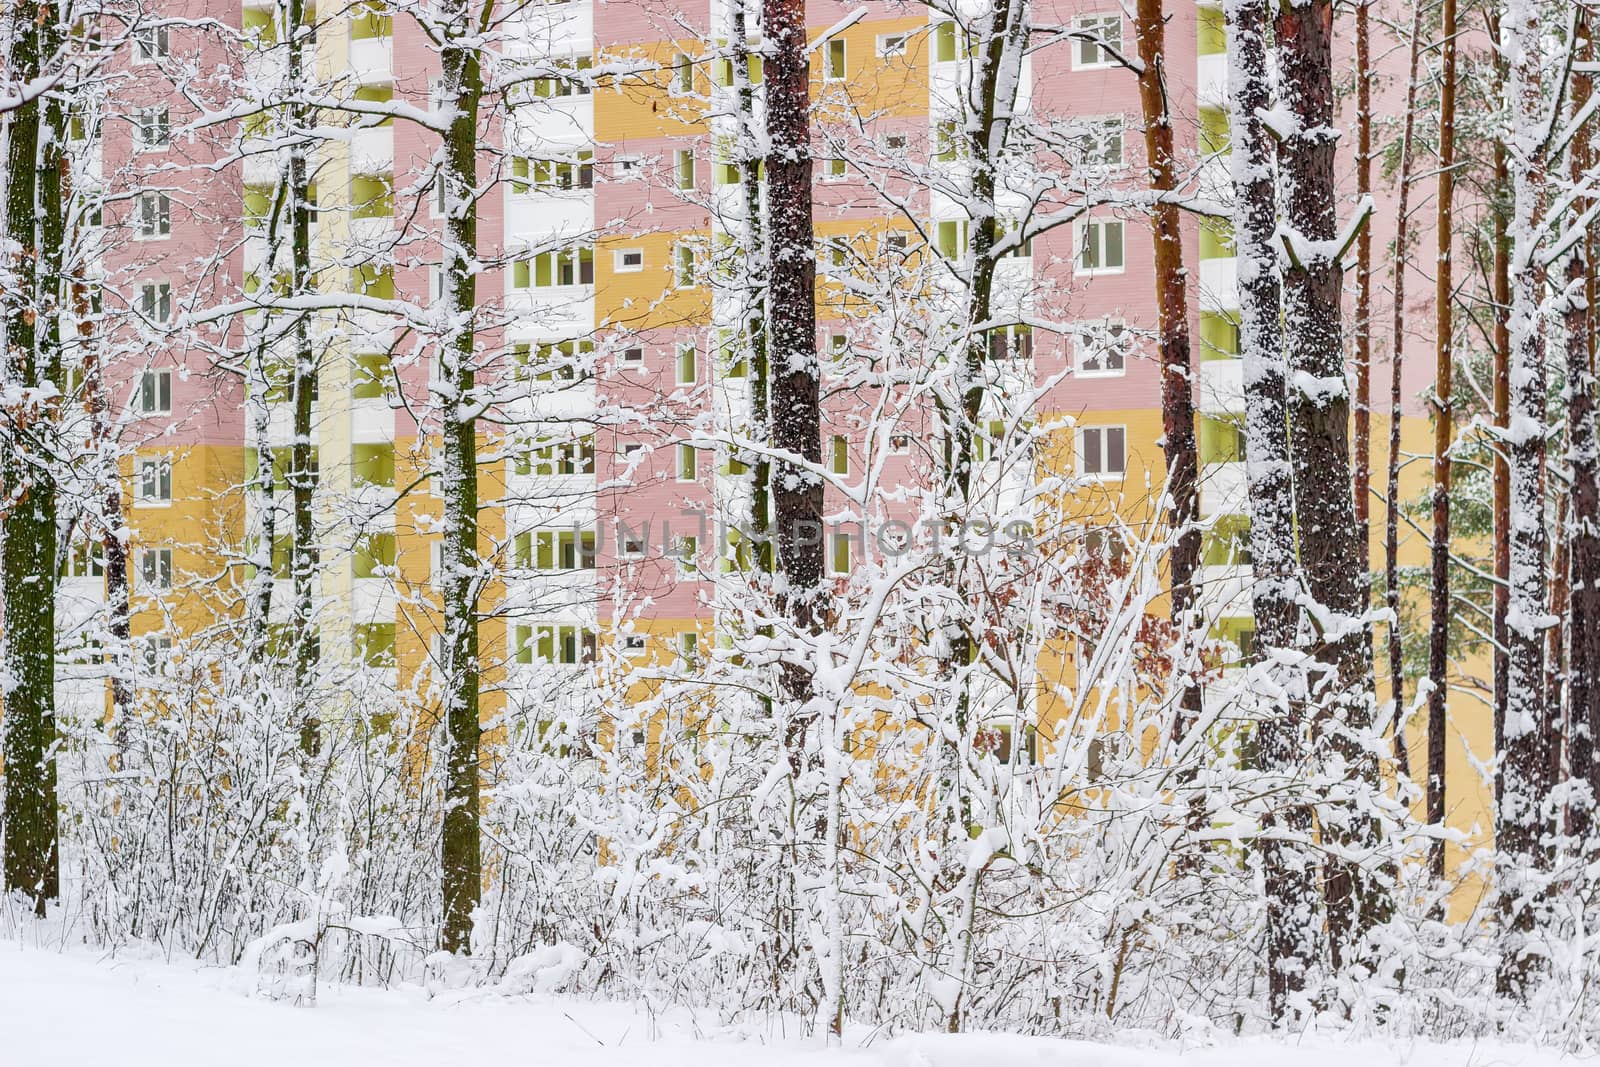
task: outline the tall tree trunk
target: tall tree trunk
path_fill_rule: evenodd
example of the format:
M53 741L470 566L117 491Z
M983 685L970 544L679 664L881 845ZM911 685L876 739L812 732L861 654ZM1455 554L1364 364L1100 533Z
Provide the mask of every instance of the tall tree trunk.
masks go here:
M1447 678L1451 592L1449 580L1451 447L1453 441L1452 394L1453 354L1453 207L1455 152L1456 64L1456 0L1443 0L1441 32L1440 137L1436 235L1437 243L1435 312L1436 356L1431 557L1428 719L1427 822L1442 826L1445 818L1445 790ZM1430 845L1429 866L1436 879L1444 876L1444 843L1436 838Z
M1570 607L1567 621L1569 657L1567 713L1570 781L1577 792L1569 795L1570 833L1583 848L1593 824L1596 779L1595 742L1600 723L1600 435L1597 431L1591 292L1594 284L1587 258L1590 234L1585 234L1567 261L1564 323L1566 335L1568 422L1568 458L1571 470L1570 571ZM1570 149L1569 173L1576 187L1592 165L1591 139L1586 122L1577 132ZM1593 75L1581 69L1574 72L1571 85L1571 113L1578 115L1593 93ZM1582 15L1577 24L1582 57L1589 60L1594 53L1591 23Z
M747 147L760 144L760 132L756 126L756 90L750 76L749 23L747 6L752 0L734 0L731 13L733 78L737 107L740 183L743 197L747 269L757 269L766 262L762 224L761 161ZM770 445L770 370L765 309L767 286L765 277L760 277L744 291L746 340L749 346L751 403L750 437L765 445ZM754 567L763 574L772 573L774 562L771 535L771 458L765 449L754 457L752 468L752 496L749 522Z
M0 625L8 683L0 723L3 741L4 793L4 890L24 894L41 917L60 891L54 700L57 508L53 453L57 402L50 388L60 375L59 308L65 211L61 199L65 135L64 106L58 93L24 102L7 116L5 234L11 247L10 280L3 297L5 337L0 363L7 445L0 449L0 488L4 493L4 524L0 544L0 577L4 594ZM10 10L10 76L17 85L39 79L61 51L61 29L53 8L19 3Z
M1171 597L1170 613L1181 651L1177 662L1182 691L1174 728L1176 739L1185 736L1201 716L1201 693L1191 659L1194 643L1195 576L1200 562L1202 536L1198 521L1198 456L1195 431L1193 373L1188 301L1188 277L1184 269L1180 211L1171 196L1179 188L1173 129L1165 77L1164 0L1137 0L1136 35L1140 63L1139 86L1150 187L1159 199L1153 210L1154 263L1162 385L1163 436L1169 504L1168 522L1174 541L1169 554ZM1194 824L1204 821L1204 804L1198 799L1191 813Z
M1509 325L1511 295L1510 278L1511 246L1508 214L1502 206L1510 199L1510 165L1505 139L1497 136L1493 149L1493 187L1496 192L1492 214L1492 291L1494 314L1492 336L1492 414L1495 431L1492 471L1493 555L1495 581L1492 598L1493 676L1493 702L1492 723L1496 758L1504 751L1504 723L1509 692L1508 621L1510 600L1510 470L1507 446L1510 415L1510 385L1511 345ZM1492 10L1488 19L1491 39L1500 40L1500 19ZM1494 774L1494 800L1497 808L1503 796L1503 775ZM1503 82L1506 71L1505 58L1497 52L1495 59L1497 77Z
M474 18L471 5L462 0L451 16L440 54L444 98L455 112L445 137L443 171L445 198L443 303L454 312L454 325L438 340L441 369L438 387L443 452L439 475L444 527L441 555L446 573L442 591L446 653L444 703L446 736L443 834L441 868L444 911L441 942L447 952L470 953L473 913L481 897L482 881L479 765L480 757L478 602L481 590L478 547L477 420L474 414L478 195L477 186L478 119L484 86L477 41L490 25L494 4L485 2Z
M313 681L320 656L320 643L317 636L313 587L318 560L315 542L313 503L319 474L314 460L312 410L319 369L311 338L311 313L301 310L295 312L290 392L293 409L289 476L292 500L292 532L290 563L293 588L292 637L302 748L308 755L320 750L320 724ZM306 87L304 47L309 36L303 0L286 0L284 38L287 43L287 82L297 101L288 109L293 140L281 179L286 183L291 240L290 292L300 298L313 292L310 187L307 135L314 123L314 114L299 100Z
M1315 634L1313 651L1326 672L1317 685L1325 711L1321 731L1343 773L1374 797L1382 787L1379 764L1366 743L1372 724L1372 674L1362 626L1351 624L1366 611L1366 579L1350 564L1359 557L1359 532L1351 496L1349 425L1350 399L1344 376L1342 321L1342 249L1334 250L1338 235L1334 174L1336 139L1326 132L1333 129L1332 0L1280 5L1275 22L1282 99L1294 123L1279 143L1279 166L1284 208L1283 241L1289 257L1283 280L1285 331L1296 340L1290 348L1289 419L1299 557L1311 599L1336 629ZM1372 928L1386 921L1392 909L1383 874L1356 860L1330 860L1325 886L1332 954L1336 968L1357 962ZM1347 850L1369 854L1380 846L1380 827L1366 800L1325 811L1323 831Z
M1398 548L1400 500L1399 479L1403 380L1406 271L1410 233L1409 220L1415 138L1415 108L1421 47L1421 4L1414 4L1410 32L1409 65L1401 147L1394 268L1388 448L1385 491L1385 605L1391 619L1386 628L1386 647L1393 713L1394 752L1399 772L1409 778L1410 768L1405 726L1406 716Z
M1262 670L1271 669L1276 651L1296 648L1300 616L1294 542L1294 517L1287 423L1287 367L1284 357L1275 235L1277 223L1273 158L1262 116L1270 102L1267 37L1268 0L1227 0L1225 11L1234 76L1229 81L1234 128L1232 162L1237 207L1235 231L1241 295L1241 347L1246 398L1247 468L1251 512L1250 543L1254 578L1252 596ZM1312 813L1308 804L1275 804L1265 813L1261 851L1265 876L1269 1013L1277 1024L1287 1021L1291 999L1303 990L1319 956L1319 923L1314 860L1311 853ZM1309 762L1305 701L1289 698L1259 724L1259 751L1263 772L1273 779L1264 788L1294 781L1306 772Z
M820 404L816 342L814 233L812 215L812 157L810 141L809 65L803 0L764 0L766 123L769 152L766 162L770 293L768 301L773 445L779 452L821 465ZM813 472L785 458L773 463L772 494L777 532L778 566L783 579L782 607L800 640L819 631L824 609L822 504L824 483ZM813 669L802 648L787 656L779 674L782 690L796 720L790 731L791 759L798 770L812 688Z
M1496 841L1500 862L1497 883L1503 926L1497 988L1504 995L1525 996L1534 960L1534 902L1539 893L1539 869L1544 867L1546 735L1544 631L1547 537L1545 523L1546 336L1541 309L1547 272L1538 249L1547 166L1540 131L1548 116L1544 84L1546 53L1538 6L1517 1L1507 3L1501 26L1501 46L1510 59L1507 86L1509 168L1512 190L1509 335L1510 343L1510 412L1506 436L1510 477L1509 602L1506 620L1507 697L1500 757L1501 798L1496 815Z
M1357 521L1361 529L1360 570L1370 575L1372 332L1373 228L1365 225L1357 238L1357 260L1354 334L1356 395L1353 410L1353 495ZM1355 3L1357 144L1356 177L1358 199L1372 195L1373 137L1371 91L1372 76L1370 0L1359 0Z

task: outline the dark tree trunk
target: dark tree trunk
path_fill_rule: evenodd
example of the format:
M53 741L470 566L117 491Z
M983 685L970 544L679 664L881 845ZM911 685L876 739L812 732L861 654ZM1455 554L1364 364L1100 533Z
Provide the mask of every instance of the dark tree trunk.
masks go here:
M1351 564L1359 557L1360 534L1351 497L1349 424L1350 398L1345 385L1342 326L1342 265L1338 255L1325 252L1337 239L1335 167L1336 140L1324 132L1333 129L1332 0L1279 6L1275 24L1282 98L1296 124L1278 145L1288 260L1283 281L1285 331L1295 342L1289 347L1291 377L1288 404L1299 556L1309 594L1323 612L1340 621L1358 619L1366 610L1366 580ZM1321 735L1353 781L1375 796L1381 788L1379 763L1364 742L1372 724L1372 676L1362 626L1342 625L1337 632L1315 634L1313 651L1328 672L1313 691L1322 710ZM1369 930L1387 920L1392 908L1383 874L1351 861L1331 859L1324 885L1334 966L1352 965L1365 950ZM1378 847L1380 828L1367 803L1326 810L1323 833L1355 851L1367 852Z
M1446 722L1450 603L1451 598L1449 569L1451 461L1449 452L1453 439L1452 396L1453 352L1453 204L1455 156L1456 34L1456 0L1443 0L1441 34L1440 137L1436 235L1437 243L1435 312L1436 352L1431 557L1428 719L1427 822L1443 826L1446 800ZM1444 876L1444 841L1435 839L1430 846L1429 866L1436 879Z
M442 559L446 573L442 591L446 653L444 703L446 735L443 838L441 860L443 919L441 942L447 952L470 953L473 914L482 894L479 758L480 754L478 602L481 588L478 548L477 421L468 410L473 404L476 296L478 118L484 86L476 38L486 27L494 5L485 3L475 26L469 4L458 7L440 56L445 98L453 103L456 114L445 137L443 172L446 206L444 262L446 303L452 306L459 324L440 337L442 466L439 476L444 518Z
M1169 553L1171 599L1170 614L1179 641L1180 713L1174 720L1175 739L1185 736L1201 716L1201 694L1189 658L1194 646L1195 579L1201 556L1202 533L1198 523L1198 457L1195 432L1192 352L1188 303L1188 278L1184 268L1180 210L1175 202L1160 202L1153 208L1154 262L1162 385L1163 437L1169 505L1168 522L1174 541ZM1176 192L1179 181L1174 149L1174 132L1166 86L1164 0L1137 0L1136 33L1141 64L1139 86L1150 188L1159 196ZM1204 803L1197 798L1191 821L1198 825L1204 820Z
M1596 785L1595 732L1600 726L1600 569L1600 442L1596 422L1596 381L1593 365L1593 330L1590 294L1593 284L1587 257L1589 240L1579 241L1566 265L1566 336L1568 420L1568 457L1571 470L1570 573L1570 606L1567 622L1569 656L1567 714L1568 773L1577 793L1570 801L1569 831L1582 848L1592 828ZM1587 124L1579 130L1571 147L1570 176L1580 182L1593 161ZM1573 114L1580 112L1593 92L1593 75L1583 71L1574 71L1571 88ZM1587 17L1578 23L1583 56L1593 56L1593 39Z
M1277 225L1273 158L1261 113L1269 107L1268 0L1248 0L1227 5L1229 41L1237 77L1230 80L1232 113L1237 252L1241 265L1241 348L1245 366L1248 483L1252 517L1250 536L1253 573L1253 609L1262 664L1272 664L1274 651L1295 649L1299 625L1291 470L1287 434L1286 369L1274 235ZM1309 805L1297 801L1273 806L1266 814L1260 846L1265 877L1269 1011L1275 1023L1287 1023L1290 999L1304 989L1319 955L1319 911L1311 844L1313 817ZM1264 718L1259 727L1259 753L1267 790L1293 782L1310 768L1305 702L1290 699Z
M7 503L0 549L0 576L4 592L0 624L8 681L1 718L4 775L4 890L22 893L41 917L60 891L54 700L57 506L52 449L57 401L43 399L60 374L59 307L65 211L62 202L64 114L59 96L23 102L9 117L5 234L13 249L12 288L2 296L6 332L1 380L5 387L5 447L0 448L0 487ZM60 29L49 10L21 3L10 10L10 75L20 85L42 76L60 49Z

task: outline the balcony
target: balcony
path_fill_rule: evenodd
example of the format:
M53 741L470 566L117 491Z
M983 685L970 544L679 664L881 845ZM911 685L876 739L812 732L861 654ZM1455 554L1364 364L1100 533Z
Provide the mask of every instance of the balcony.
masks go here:
M1200 482L1200 509L1202 518L1210 518L1218 515L1241 514L1247 511L1248 494L1245 462L1226 462L1206 465L1202 468Z
M1222 53L1199 56L1197 62L1197 81L1196 92L1198 101L1202 106L1213 107L1225 107L1228 99L1228 56Z
M361 85L389 84L392 80L393 63L392 59L393 49L392 36L379 35L352 39L349 46L350 66L351 71Z
M1199 263L1201 311L1233 311L1240 307L1236 257L1202 259Z
M1202 414L1235 414L1245 410L1242 376L1243 359L1230 358L1205 360L1200 363L1200 386L1199 409Z
M359 175L384 175L392 172L394 163L394 139L392 127L380 126L356 129L352 135L350 159L351 173Z

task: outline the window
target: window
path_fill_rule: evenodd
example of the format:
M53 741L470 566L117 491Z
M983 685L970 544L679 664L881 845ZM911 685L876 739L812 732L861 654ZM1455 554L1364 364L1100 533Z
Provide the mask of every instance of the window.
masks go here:
M847 167L846 160L842 158L829 158L822 161L822 180L830 182L841 181L847 177Z
M166 370L144 371L141 375L136 400L139 412L146 415L166 414L171 412L171 372Z
M355 355L351 394L354 399L386 399L393 377L391 358L387 353L364 353Z
M851 534L842 532L831 534L829 538L829 567L832 574L839 575L847 575L851 572L852 559Z
M843 81L846 77L847 56L846 41L839 37L834 37L827 42L825 56L825 67L824 78L828 81Z
M592 80L589 74L593 67L592 55L565 58L557 63L558 73L544 77L536 78L533 83L533 95L537 98L560 98L592 94Z
M593 248L581 246L543 252L526 259L516 261L513 265L512 286L517 289L558 287L594 284L594 269Z
M148 673L159 673L164 665L170 660L173 647L172 637L163 635L148 635L140 639L143 664Z
M669 87L671 92L676 95L686 95L694 93L693 63L689 56L680 54L674 58L669 75Z
M396 623L356 623L352 629L355 658L366 667L385 668L395 666Z
M139 551L139 578L143 588L153 591L166 591L172 589L173 579L173 556L171 548L146 548Z
M679 573L688 576L696 574L698 567L699 550L698 537L690 535L678 538L675 548L675 555L677 560Z
M139 63L151 62L169 55L169 28L165 25L142 26L134 32L134 62Z
M903 134L890 134L885 139L885 151L889 153L902 153L906 151L908 146L908 138Z
M892 434L889 439L890 451L893 454L909 454L911 447L911 438L909 434Z
M1007 360L1028 361L1033 355L1033 340L1031 327L1025 324L1018 324L1008 327L996 328L989 333L989 352L991 360L998 363Z
M673 259L674 275L674 283L677 288L691 288L698 285L698 267L696 249L692 244L682 243L675 246Z
M514 456L512 460L513 473L520 476L532 475L539 476L593 475L595 468L595 454L592 436L577 439L543 444Z
M966 58L970 53L970 41L965 31L959 29L954 21L942 21L937 24L934 30L934 56L936 62L951 62Z
M1125 118L1119 115L1087 121L1088 129L1082 139L1082 159L1086 165L1115 167L1124 165L1125 149Z
M137 198L135 204L135 217L138 235L142 238L157 238L170 236L171 226L170 200L166 193L142 193Z
M831 438L830 447L830 470L837 475L847 476L850 472L849 463L849 442L847 437L840 435L836 435Z
M1077 272L1081 274L1108 273L1120 273L1124 268L1124 225L1121 221L1105 219L1091 219L1081 224L1078 229Z
M901 56L906 53L910 34L903 32L899 33L880 35L877 39L877 50L879 55L884 57Z
M1081 16L1073 21L1074 48L1072 52L1074 69L1091 69L1110 65L1115 62L1112 51L1120 52L1122 44L1122 17L1119 12L1095 15Z
M141 108L136 114L135 145L136 150L162 150L170 145L170 127L169 112L166 107Z
M677 345L676 354L676 380L679 385L694 385L698 379L698 353L697 346L692 342L682 342Z
M62 564L62 578L81 578L102 577L104 573L104 547L102 542L74 539Z
M637 558L645 556L647 550L646 537L646 531L633 529L627 526L619 524L618 533L618 551L621 556Z
M1105 478L1121 478L1126 472L1126 432L1124 427L1086 427L1080 430L1078 443L1080 474L1086 477Z
M698 480L698 451L692 444L680 443L677 447L677 480L681 482L692 482Z
M1121 320L1108 319L1086 325L1075 338L1076 372L1080 377L1117 376L1125 374L1127 353L1131 340L1131 335Z
M956 161L963 153L962 131L954 119L943 119L936 122L934 136L934 158L936 162L947 163Z
M142 315L149 320L158 323L165 323L171 318L172 309L171 284L164 282L147 282L140 285L139 309Z
M136 482L136 500L142 504L163 504L171 502L171 461L164 457L140 458L137 463Z
M629 368L642 369L644 364L644 351L642 347L631 347L623 351L622 360L623 366Z
M576 625L543 624L539 625L515 624L512 633L512 645L516 662L523 664L538 662L567 665L591 664L595 659L596 641L593 631Z
M903 256L909 251L909 235L902 231L897 231L886 234L884 240L885 250L898 256Z
M584 150L576 153L573 157L561 159L544 159L517 157L512 159L512 192L518 195L527 194L531 189L541 192L569 191L575 189L593 189L593 151Z
M642 270L644 265L644 254L642 249L623 249L615 252L615 271L619 273L637 272Z
M640 655L646 651L646 639L644 635L630 633L622 635L620 644L624 653L628 655Z
M679 634L678 647L678 655L682 666L693 668L699 664L699 634L695 631L684 631Z
M674 171L676 189L682 190L692 190L696 187L695 158L693 150L681 149L675 152Z
M519 533L514 540L513 561L517 567L547 572L558 571L588 570L596 568L596 533L586 530L538 530Z

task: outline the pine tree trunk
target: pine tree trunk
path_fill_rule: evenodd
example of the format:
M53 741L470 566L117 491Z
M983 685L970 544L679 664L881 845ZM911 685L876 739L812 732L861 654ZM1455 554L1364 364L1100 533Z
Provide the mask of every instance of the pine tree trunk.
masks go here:
M4 890L26 896L41 917L60 891L54 700L57 502L50 450L57 401L44 399L60 376L59 309L64 213L61 198L65 121L59 96L25 102L8 115L5 234L14 252L9 267L13 281L4 294L5 332L0 379L5 388L7 443L0 451L0 488L5 493L3 533L0 537L0 578L4 592L0 631L8 680L2 714L4 785ZM18 5L10 12L10 76L20 85L44 75L44 61L60 52L60 27L32 5Z
M309 312L297 310L293 333L294 345L290 397L294 407L289 476L293 508L290 562L293 590L292 636L302 750L312 755L321 749L320 726L315 690L308 692L320 658L320 643L317 637L313 588L318 561L315 539L313 504L319 474L314 460L312 406L318 375L318 358L312 347ZM290 107L293 141L285 171L291 238L290 292L297 297L313 292L308 146L303 139L314 124L314 115L301 103ZM305 87L305 14L303 0L286 0L287 83L297 96Z
M443 503L444 629L445 804L441 862L444 914L441 942L447 952L470 953L473 915L482 893L479 761L480 757L478 601L481 589L478 558L477 421L468 410L473 402L476 298L478 116L484 85L477 48L470 6L464 4L456 10L441 55L443 98L453 105L455 116L445 137L443 175L445 185L444 302L455 311L456 325L440 339L439 407L441 412L442 468L438 475ZM492 5L485 3L480 21L487 22Z
M1414 3L1410 31L1409 62L1396 213L1397 225L1395 247L1388 447L1385 490L1385 606L1391 618L1386 628L1386 647L1393 713L1394 752L1398 771L1407 778L1411 774L1405 726L1406 716L1398 550L1400 499L1399 480L1403 381L1405 304L1410 207L1415 139L1415 108L1421 47L1421 3Z
M1365 225L1358 236L1354 333L1356 398L1353 408L1353 496L1357 520L1361 529L1360 570L1370 575L1371 441L1373 227ZM1358 198L1369 196L1373 191L1372 176L1373 145L1371 89L1372 74L1370 0L1355 0L1357 141L1356 176ZM1369 625L1368 644L1372 641Z
M1509 473L1509 601L1506 618L1507 694L1499 767L1501 793L1496 818L1496 845L1500 860L1497 887L1503 926L1497 988L1502 995L1525 996L1534 962L1534 901L1540 889L1537 871L1546 866L1544 801L1547 752L1544 625L1548 541L1545 524L1546 336L1540 312L1547 272L1537 249L1546 181L1543 148L1534 142L1545 118L1544 43L1537 6L1509 2L1501 27L1502 44L1509 49L1507 100L1512 135L1521 141L1520 149L1508 152L1512 194L1509 332L1509 427L1506 431Z
M1172 620L1181 651L1177 664L1181 679L1180 713L1174 720L1175 739L1185 736L1201 716L1201 693L1191 661L1194 633L1200 623L1195 616L1195 579L1200 560L1202 536L1198 521L1198 458L1195 430L1192 349L1189 325L1188 277L1184 269L1180 211L1175 202L1160 202L1152 209L1159 348L1162 371L1163 444L1169 502L1168 525L1174 540L1169 555ZM1166 86L1164 0L1137 0L1136 33L1141 63L1139 86L1150 188L1158 197L1176 192L1179 182L1174 149L1174 132ZM1191 812L1191 823L1198 827L1204 820L1204 801L1198 796Z
M1338 255L1326 252L1338 238L1334 173L1336 140L1325 133L1333 128L1332 0L1279 6L1275 24L1279 56L1281 98L1296 123L1278 145L1289 263L1283 278L1285 332L1291 338L1288 407L1300 560L1310 598L1339 626L1336 632L1316 634L1313 651L1328 673L1319 685L1323 736L1348 776L1375 796L1381 786L1378 762L1364 742L1372 724L1372 678L1362 626L1350 624L1366 611L1366 580L1351 564L1358 558L1360 533L1351 496L1349 425L1350 399L1344 376L1342 321L1342 265ZM1383 875L1351 860L1330 860L1325 886L1332 954L1336 968L1355 962L1372 928L1387 920L1391 907ZM1378 847L1380 830L1368 803L1357 803L1326 812L1324 832L1350 849L1364 853Z
M1436 235L1437 243L1435 310L1436 354L1431 557L1428 719L1427 820L1431 825L1444 825L1446 797L1445 770L1448 648L1451 592L1449 571L1451 462L1449 451L1453 441L1452 395L1453 355L1453 207L1455 152L1456 62L1456 0L1443 0L1441 31L1440 137ZM1444 876L1444 841L1435 839L1430 846L1429 865L1436 879Z
M1241 298L1241 348L1246 396L1247 468L1251 515L1252 597L1262 670L1270 669L1275 652L1295 649L1299 627L1291 470L1287 434L1286 369L1274 235L1277 227L1273 157L1261 115L1270 102L1267 38L1268 0L1229 0L1225 9L1234 76L1230 78L1231 112L1234 117L1232 162L1237 208L1235 229ZM1292 998L1303 990L1319 955L1318 903L1311 852L1312 814L1308 805L1295 800L1267 813L1260 845L1265 876L1269 1013L1276 1024L1287 1021ZM1290 698L1260 722L1258 748L1266 789L1295 781L1309 767L1305 702Z
M1569 775L1574 791L1569 800L1570 833L1582 848L1592 829L1596 779L1595 740L1600 724L1600 564L1600 434L1597 430L1591 291L1593 287L1587 256L1590 241L1585 236L1567 260L1565 329L1567 350L1568 456L1571 471L1570 578L1568 700ZM1579 183L1594 161L1587 123L1577 133L1570 149L1569 174ZM1572 114L1578 114L1593 93L1593 76L1585 71L1574 71L1571 87ZM1592 28L1586 16L1577 25L1583 58L1593 58Z
M775 450L821 465L819 373L816 349L815 274L810 131L809 65L803 0L764 0L766 123L769 153L766 161L770 295L768 300L772 439ZM819 631L824 612L823 483L818 476L787 459L774 462L771 481L777 540L777 562L784 586L779 600L800 642ZM791 764L799 774L812 692L812 668L804 650L797 648L781 665L780 684L792 718L788 738Z

